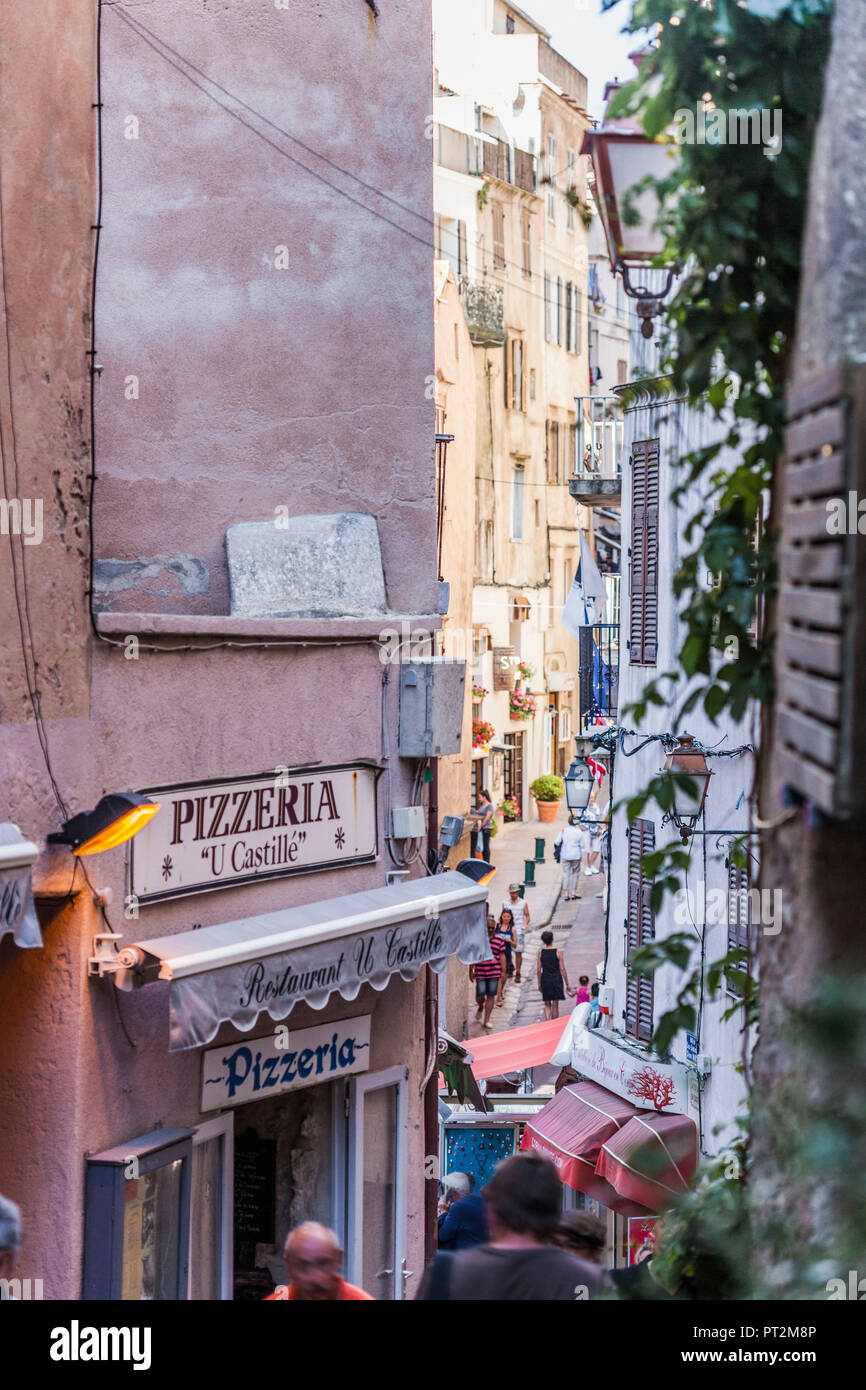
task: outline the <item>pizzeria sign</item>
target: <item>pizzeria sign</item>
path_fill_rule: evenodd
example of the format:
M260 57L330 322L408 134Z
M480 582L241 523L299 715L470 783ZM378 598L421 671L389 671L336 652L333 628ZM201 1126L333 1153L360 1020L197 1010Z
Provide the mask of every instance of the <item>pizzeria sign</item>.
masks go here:
M283 767L253 777L146 788L143 793L160 802L162 810L130 841L129 888L133 901L141 904L288 875L373 861L378 853L376 787L378 768L371 763L311 768L293 772Z

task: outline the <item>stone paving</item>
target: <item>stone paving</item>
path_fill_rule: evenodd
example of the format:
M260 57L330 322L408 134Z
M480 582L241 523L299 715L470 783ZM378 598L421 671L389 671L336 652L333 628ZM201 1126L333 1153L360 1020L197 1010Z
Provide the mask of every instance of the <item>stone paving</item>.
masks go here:
M533 858L536 836L545 838L545 863L535 865L536 886L525 891L531 918L522 965L522 983L518 985L512 976L505 987L503 1008L495 1007L490 1020L494 1033L543 1021L543 1004L535 981L541 932L549 926L555 933L555 946L562 950L569 983L576 987L580 974L586 974L593 983L604 954L604 874L581 876L579 900L566 902L561 898L561 870L553 856L553 844L568 815L563 805L556 823L543 824L535 820L503 826L494 838L490 856L498 871L491 884L490 903L498 915L503 899L508 896L508 882L524 880L524 859ZM486 1035L472 1013L469 1023L469 1037ZM571 997L560 1003L560 1016L565 1019L573 1006Z

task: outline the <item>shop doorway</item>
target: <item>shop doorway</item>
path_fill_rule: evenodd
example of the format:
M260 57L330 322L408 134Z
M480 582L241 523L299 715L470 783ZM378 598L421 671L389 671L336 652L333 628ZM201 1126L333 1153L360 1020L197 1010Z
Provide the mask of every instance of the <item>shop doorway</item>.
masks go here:
M505 748L504 757L504 792L506 797L514 797L523 812L524 804L524 732L509 732L504 735Z

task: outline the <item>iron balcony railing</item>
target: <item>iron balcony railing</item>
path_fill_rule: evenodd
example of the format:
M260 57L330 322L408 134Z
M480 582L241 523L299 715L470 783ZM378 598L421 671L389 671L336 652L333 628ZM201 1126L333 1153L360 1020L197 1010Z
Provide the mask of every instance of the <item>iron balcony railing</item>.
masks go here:
M617 712L619 653L619 622L605 622L581 629L579 648L579 678L581 733L592 732L598 719L614 719Z
M621 472L621 460L623 441L623 419L621 403L616 395L575 396L575 409L576 419L574 473L575 478L620 480Z

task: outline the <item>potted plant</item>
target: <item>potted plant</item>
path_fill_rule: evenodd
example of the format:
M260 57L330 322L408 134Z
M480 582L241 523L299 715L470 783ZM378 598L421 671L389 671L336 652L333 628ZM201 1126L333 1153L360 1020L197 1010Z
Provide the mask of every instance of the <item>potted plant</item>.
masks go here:
M489 692L488 690L479 684L473 683L472 688L472 698L473 702L479 702L483 700Z
M531 681L535 673L534 668L529 664L525 662L520 662L517 667L518 674L522 680Z
M536 708L535 697L527 692L516 689L510 692L509 701L509 710L512 720L525 721L535 716Z
M500 806L505 822L513 822L519 820L521 815L520 806L516 798L509 796L504 799Z
M564 794L565 786L563 779L555 774L546 774L535 779L530 786L530 794L535 798L539 821L545 822L553 822L556 818L561 800Z
M473 720L472 729L472 734L473 748L486 748L495 734L495 729L493 725L487 721L477 720Z

